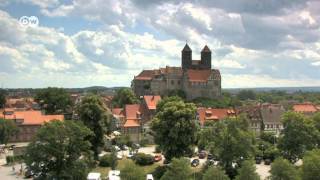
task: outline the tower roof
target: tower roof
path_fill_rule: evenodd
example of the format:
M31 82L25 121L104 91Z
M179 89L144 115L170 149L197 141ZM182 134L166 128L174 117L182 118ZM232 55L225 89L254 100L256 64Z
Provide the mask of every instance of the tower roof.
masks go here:
M205 45L201 52L211 52L211 51L207 45Z
M191 52L192 51L190 47L189 47L187 43L186 44L183 49L182 51L189 52L187 51Z

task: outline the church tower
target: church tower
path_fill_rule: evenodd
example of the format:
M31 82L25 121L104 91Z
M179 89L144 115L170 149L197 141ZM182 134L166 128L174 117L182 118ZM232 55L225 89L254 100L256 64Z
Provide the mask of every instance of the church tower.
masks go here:
M211 51L206 44L205 47L202 49L201 54L201 63L203 68L206 69L211 69Z
M185 69L190 69L192 65L192 51L188 45L189 44L186 44L182 51L182 67L183 71Z

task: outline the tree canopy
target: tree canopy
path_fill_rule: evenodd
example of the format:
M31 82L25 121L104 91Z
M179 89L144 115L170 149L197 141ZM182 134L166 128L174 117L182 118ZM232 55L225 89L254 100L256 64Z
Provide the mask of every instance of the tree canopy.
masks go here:
M5 107L6 99L6 94L4 90L0 89L0 108L4 108Z
M115 95L112 100L112 105L115 107L119 107L123 108L126 104L134 104L139 102L139 100L138 99L130 88L122 88L118 90L117 90Z
M282 132L282 136L279 142L279 148L282 152L283 156L292 162L296 162L298 159L302 158L304 152L312 149L316 147L318 138L318 133L311 119L302 115L302 114L294 112L288 112L284 114L282 119L284 128Z
M195 113L196 109L194 104L190 103L184 103L180 98L176 97L169 97L159 102L157 106L157 113L155 117L152 121L151 127L154 132L155 141L160 147L163 152L166 159L170 160L174 157L181 157L191 152L192 152L191 147L195 142L196 134L197 129L195 119Z
M178 159L174 158L173 159L171 163L167 169L165 173L161 178L161 180L191 180L191 172L190 163L188 159L182 158Z
M45 123L38 131L33 141L28 145L25 156L25 164L41 179L83 179L87 176L88 164L86 159L89 159L90 148L91 144L86 139L87 136L92 135L92 132L81 123L80 122L66 121L52 121L49 123Z
M207 169L203 175L203 176L202 180L228 180L230 179L226 174L225 172L221 167L217 166L212 166Z
M302 179L305 180L318 180L320 176L320 150L318 149L317 149L307 152L303 158L302 171Z
M91 94L84 97L81 102L77 108L78 114L80 119L84 124L86 126L92 131L95 133L89 138L89 139L92 145L92 149L94 153L96 159L98 158L99 150L104 144L104 135L109 132L109 127L111 120L111 114L108 110L104 105L103 102L99 96Z
M19 132L18 128L13 120L9 120L1 119L0 117L0 144L7 144L11 136L12 136Z
M72 104L71 98L69 94L65 89L61 88L50 87L48 88L38 90L35 96L35 99L46 112L48 114L57 114L66 113L71 108Z
M241 168L238 169L238 174L235 179L236 180L260 180L260 176L256 173L256 168L254 162L251 160L247 160L243 162L242 161Z
M271 164L271 168L270 172L271 174L270 179L273 180L299 180L300 178L298 172L295 168L288 160L282 158L278 158Z
M126 161L126 162L123 168L119 170L121 170L121 171L120 175L121 179L126 180L141 180L145 178L143 169L131 161Z

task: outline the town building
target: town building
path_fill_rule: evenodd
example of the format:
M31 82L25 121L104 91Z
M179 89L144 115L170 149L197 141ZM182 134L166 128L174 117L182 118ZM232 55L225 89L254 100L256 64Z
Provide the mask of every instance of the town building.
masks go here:
M134 92L137 96L152 95L167 95L170 91L177 90L183 91L185 94L187 99L193 99L199 97L216 98L220 97L221 93L221 77L219 69L212 69L211 60L211 52L207 45L202 49L201 54L201 60L192 60L192 51L187 43L182 51L181 67L167 67L158 69L150 70L143 70L139 75L135 76L132 82L132 88Z
M305 115L310 116L319 111L319 110L316 105L307 102L307 103L294 104L293 107L292 106L294 112L296 112L301 113Z
M33 137L34 137L38 130L45 122L49 122L53 120L58 120L63 121L64 119L64 115L45 115L40 111L29 110L25 111L15 111L14 109L10 108L5 108L3 112L0 114L0 118L2 118L9 121L14 121L18 127L18 133L14 136L12 136L9 140L9 142L26 142L31 141Z
M273 132L278 135L279 135L282 130L283 130L282 117L282 116L285 112L285 110L283 106L279 104L269 104L265 103L267 104L262 104L260 109L264 127L264 131L267 132Z
M197 109L197 114L196 118L200 126L204 126L206 122L211 121L217 121L222 120L229 117L236 117L236 113L234 109L230 108L223 108L219 109L215 108L207 108L201 107Z

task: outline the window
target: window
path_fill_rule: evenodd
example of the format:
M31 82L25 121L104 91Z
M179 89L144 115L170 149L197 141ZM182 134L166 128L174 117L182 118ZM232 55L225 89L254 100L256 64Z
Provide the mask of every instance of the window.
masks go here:
M178 85L180 85L180 80L178 80Z
M174 80L171 80L171 85L174 85Z

